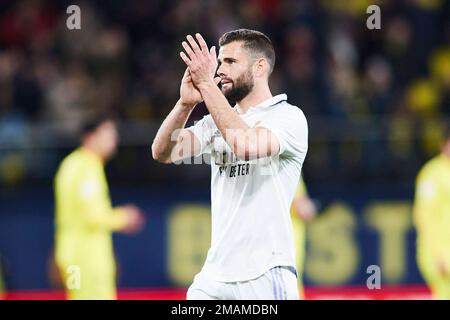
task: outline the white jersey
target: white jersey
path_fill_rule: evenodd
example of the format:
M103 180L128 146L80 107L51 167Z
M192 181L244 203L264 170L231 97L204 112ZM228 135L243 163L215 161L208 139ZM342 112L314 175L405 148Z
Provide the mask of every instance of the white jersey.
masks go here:
M248 110L241 118L251 127L266 127L278 138L280 146L279 154L261 159L249 161L237 160L209 114L189 128L199 140L201 145L201 153L211 153L211 189L212 227L211 244L202 272L213 280L224 282L246 281L257 278L273 267L284 266L295 268L295 255L290 212L290 208L300 177L302 165L306 155L308 146L308 130L306 118L300 109L287 103L287 94L279 94Z

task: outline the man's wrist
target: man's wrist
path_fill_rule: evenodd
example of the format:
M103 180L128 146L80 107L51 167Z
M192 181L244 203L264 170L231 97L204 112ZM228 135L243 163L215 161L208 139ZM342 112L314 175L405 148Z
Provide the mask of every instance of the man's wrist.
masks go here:
M202 92L206 90L208 90L212 88L217 87L217 86L212 78L211 80L202 82L197 85L197 89L198 88L200 92Z
M184 110L189 110L189 111L194 108L197 104L198 103L187 103L183 101L182 101L181 97L178 102L179 107Z

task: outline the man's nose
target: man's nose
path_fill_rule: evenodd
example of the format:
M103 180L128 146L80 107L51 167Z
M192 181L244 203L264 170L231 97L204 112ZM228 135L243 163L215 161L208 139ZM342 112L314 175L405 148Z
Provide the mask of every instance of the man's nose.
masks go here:
M227 76L226 75L224 71L223 65L220 65L217 70L217 75L221 77Z

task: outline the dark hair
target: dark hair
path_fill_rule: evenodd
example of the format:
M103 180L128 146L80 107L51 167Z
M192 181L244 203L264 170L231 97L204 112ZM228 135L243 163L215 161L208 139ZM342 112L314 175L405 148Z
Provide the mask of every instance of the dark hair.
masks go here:
M243 47L252 52L256 52L263 55L268 61L270 66L270 73L273 69L275 64L275 51L271 41L264 33L258 31L247 29L238 29L225 33L219 40L219 45L223 46L232 42L239 41L243 41Z
M98 115L87 118L81 126L80 133L81 138L93 132L100 126L106 122L110 121L115 123L115 121L111 116L103 115Z

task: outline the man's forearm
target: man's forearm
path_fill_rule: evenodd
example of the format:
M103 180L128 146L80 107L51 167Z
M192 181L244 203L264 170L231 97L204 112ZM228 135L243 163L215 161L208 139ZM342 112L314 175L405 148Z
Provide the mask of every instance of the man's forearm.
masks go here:
M152 145L152 155L155 160L163 161L170 157L172 150L176 144L180 129L183 129L186 123L193 108L193 106L189 106L185 105L179 99L175 106L163 122L157 133Z
M199 86L202 96L207 108L220 132L226 141L232 148L233 150L236 148L236 144L239 134L250 128L232 108L225 97L215 83L212 80L211 83L204 84Z

